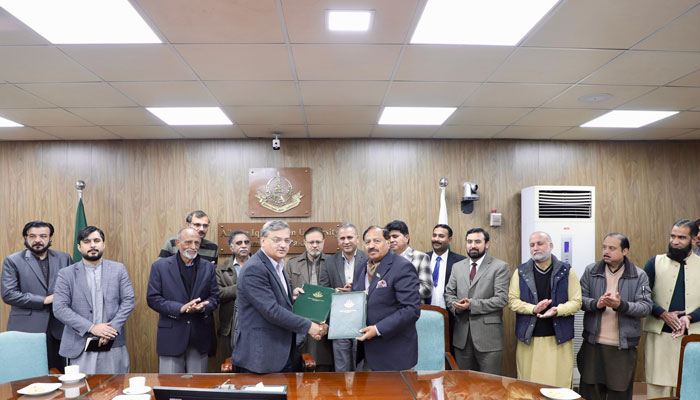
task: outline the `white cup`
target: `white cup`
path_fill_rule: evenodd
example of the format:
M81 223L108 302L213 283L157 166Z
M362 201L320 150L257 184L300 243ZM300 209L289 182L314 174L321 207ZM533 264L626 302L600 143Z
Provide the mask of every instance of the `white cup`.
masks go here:
M129 379L129 389L132 390L140 390L144 388L145 384L146 378L142 376L136 376L138 377L133 377Z
M79 365L69 365L65 367L65 375L69 377L74 377L78 375L79 375Z
M65 389L65 397L68 398L75 398L79 397L80 393L80 387L71 387Z

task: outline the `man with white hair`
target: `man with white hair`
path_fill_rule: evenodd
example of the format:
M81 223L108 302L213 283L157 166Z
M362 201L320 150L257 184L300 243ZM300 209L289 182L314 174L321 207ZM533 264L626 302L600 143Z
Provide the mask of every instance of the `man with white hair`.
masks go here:
M516 353L517 375L518 379L567 388L572 386L574 357L573 350L574 324L574 314L581 308L582 300L581 286L574 270L551 254L553 246L551 236L544 232L534 232L529 238L530 260L518 266L511 279L509 291L509 306L516 314L516 323L515 332L518 339Z

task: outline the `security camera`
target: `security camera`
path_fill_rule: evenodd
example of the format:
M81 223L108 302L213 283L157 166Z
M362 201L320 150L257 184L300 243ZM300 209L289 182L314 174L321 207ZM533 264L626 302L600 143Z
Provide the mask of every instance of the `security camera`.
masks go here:
M275 136L275 139L272 140L272 149L277 151L280 150L281 146L280 141L278 137L279 136Z
M463 213L468 214L472 213L474 208L474 201L479 201L480 197L477 193L478 185L470 182L463 182L464 194L461 203L461 209Z

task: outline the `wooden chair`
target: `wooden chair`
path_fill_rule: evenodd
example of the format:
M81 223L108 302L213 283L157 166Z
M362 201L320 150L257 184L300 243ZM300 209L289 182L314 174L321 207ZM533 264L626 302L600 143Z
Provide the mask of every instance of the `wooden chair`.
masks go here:
M676 392L679 396L661 398L652 400L691 400L700 398L700 334L695 334L684 336L681 343L677 385ZM682 389L681 384L685 377L686 386Z
M457 370L456 362L450 351L450 338L449 315L447 310L437 306L427 305L423 304L421 307L421 315L416 325L418 333L418 362L415 368L417 370L439 370L450 369Z

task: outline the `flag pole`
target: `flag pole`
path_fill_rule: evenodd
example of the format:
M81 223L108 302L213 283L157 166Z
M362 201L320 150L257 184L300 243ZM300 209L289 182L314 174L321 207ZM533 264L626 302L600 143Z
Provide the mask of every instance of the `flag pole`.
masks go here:
M448 184L448 178L441 178L439 182L440 190L441 191L440 198L440 207L438 219L438 224L448 224L448 220L446 203L445 196L445 191Z
M78 196L78 201L82 200L82 194L84 189L86 185L84 181L82 180L78 180L77 182L76 180L75 186L77 190Z
M73 248L73 262L77 262L82 259L82 255L77 247L78 243L78 233L87 226L87 225L82 199L83 190L85 189L86 185L83 180L78 180L75 184L75 188L77 189L78 197L74 237Z

